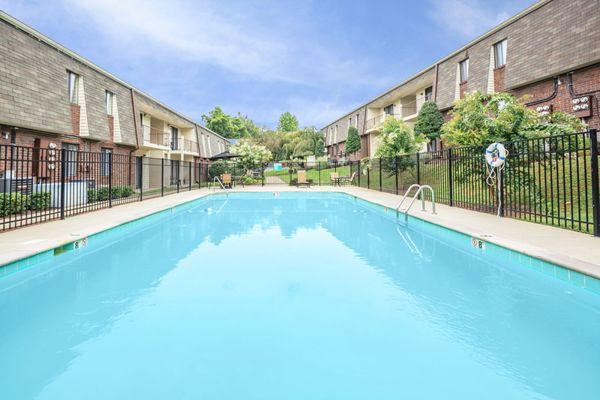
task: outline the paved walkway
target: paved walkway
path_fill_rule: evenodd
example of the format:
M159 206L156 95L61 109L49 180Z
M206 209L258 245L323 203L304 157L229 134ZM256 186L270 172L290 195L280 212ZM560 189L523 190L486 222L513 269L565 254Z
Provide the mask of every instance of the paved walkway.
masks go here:
M438 205L437 215L420 211L420 207L414 207L411 215L502 246L600 278L600 239L590 235L548 226L511 219L442 205ZM32 226L0 234L0 265L60 246L73 241L158 211L223 190L202 189L124 205L80 215L66 219ZM298 188L286 186L273 186L237 188L229 192L317 191L324 192L344 192L394 209L401 198L395 195L356 187L326 187Z

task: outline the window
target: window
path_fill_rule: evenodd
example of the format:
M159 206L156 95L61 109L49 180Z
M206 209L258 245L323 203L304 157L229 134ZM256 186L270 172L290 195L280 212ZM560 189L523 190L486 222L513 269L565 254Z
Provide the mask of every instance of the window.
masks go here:
M384 113L387 115L393 115L394 113L394 104L387 105L389 106L384 107Z
M177 150L178 148L178 128L174 127L171 127L171 149L173 150Z
M102 148L101 151L101 175L104 176L109 176L110 168L110 154L112 154L112 149L108 148Z
M359 119L359 114L356 114L356 126L358 129Z
M106 114L110 116L114 115L113 114L113 105L114 93L111 92L107 90L106 93Z
M499 68L505 65L506 64L506 60L507 40L505 39L500 42L494 44L494 56L495 68Z
M460 82L462 83L468 81L469 67L469 59L465 59L459 63L460 75Z
M78 94L79 80L79 75L76 74L70 71L66 71L68 72L68 90L69 102L73 104L78 104Z
M65 151L65 162L66 166L65 171L67 176L71 177L76 175L77 167L77 157L78 145L76 144L63 143L62 147Z
M433 88L430 86L425 89L425 101L432 101L433 99Z
M348 126L351 127L352 125L352 119L350 116L348 119Z

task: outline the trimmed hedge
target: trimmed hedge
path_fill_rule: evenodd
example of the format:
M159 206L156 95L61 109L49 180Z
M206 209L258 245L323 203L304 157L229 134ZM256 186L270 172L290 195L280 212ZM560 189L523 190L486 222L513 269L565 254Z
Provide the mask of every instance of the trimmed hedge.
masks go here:
M87 193L87 197L88 203L91 203L101 201L109 201L109 187L101 187L96 189L89 189ZM112 195L112 199L117 199L131 196L134 192L132 186L120 185L112 187L111 191Z
M50 208L51 200L51 193L47 192L40 192L31 194L28 198L28 207L30 210L39 211L46 210Z
M4 217L13 214L17 214L22 212L27 209L28 205L28 200L27 196L19 193L0 193L0 217Z

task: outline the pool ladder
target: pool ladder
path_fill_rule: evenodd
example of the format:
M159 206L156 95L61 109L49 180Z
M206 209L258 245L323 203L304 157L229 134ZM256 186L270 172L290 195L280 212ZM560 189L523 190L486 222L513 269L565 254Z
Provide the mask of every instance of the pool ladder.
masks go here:
M218 182L222 189L224 190L226 189L224 185L221 180L220 180L218 176L215 176L213 180L213 185L214 183ZM213 186L213 188L215 188L214 185Z
M422 205L422 211L426 211L424 193L421 193L425 190L429 190L431 194L432 212L434 214L436 214L435 201L435 194L433 189L430 185L426 185L412 184L405 193L396 209L396 213L404 213L406 222L408 219L408 211L410 210L416 199L420 197ZM417 190L409 203L407 208L403 210L401 208L411 191L416 188Z

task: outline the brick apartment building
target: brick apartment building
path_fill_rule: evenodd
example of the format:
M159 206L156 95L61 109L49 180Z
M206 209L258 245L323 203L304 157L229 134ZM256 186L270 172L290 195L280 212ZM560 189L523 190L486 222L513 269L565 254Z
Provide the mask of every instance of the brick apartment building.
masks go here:
M466 92L479 91L483 93L506 91L520 97L526 95L530 96L527 105L540 112L564 111L575 114L591 127L600 128L599 104L600 84L600 2L596 0L541 0L519 14L512 17L466 45L421 71L410 78L322 128L328 155L332 159L347 158L356 159L375 155L382 122L389 114L401 119L409 125L413 125L422 104L427 100L435 101L444 114L452 108L454 101L464 96ZM345 155L344 146L349 126L356 126L361 134L361 151L352 155Z
M205 160L226 149L229 143L226 139L202 126L94 64L5 13L0 10L0 145L26 146L36 149L63 149L126 156L143 156L167 159L171 165L181 161L196 161ZM45 166L32 171L36 178L43 178L49 173L47 160L40 160L39 165ZM6 163L0 162L0 175L7 169ZM47 150L33 154L50 154Z

